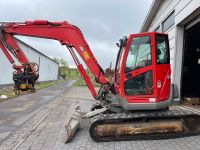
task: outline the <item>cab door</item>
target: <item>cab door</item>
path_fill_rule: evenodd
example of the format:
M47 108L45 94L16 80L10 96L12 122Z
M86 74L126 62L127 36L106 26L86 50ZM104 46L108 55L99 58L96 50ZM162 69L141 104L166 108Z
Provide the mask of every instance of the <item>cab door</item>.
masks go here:
M156 102L160 101L159 97L162 90L169 95L169 83L168 79L165 79L168 71L170 73L169 56L167 52L166 61L157 59L165 56L163 52L161 57L157 57L158 52L156 52L156 48L158 44L155 39L160 40L159 42L169 42L164 40L166 38L157 37L155 33L144 33L142 34L131 35L129 40L123 62L123 69L121 72L121 87L123 87L123 91L122 91L121 95L131 103L143 103ZM166 88L161 87L165 81L167 84ZM159 44L160 47L165 45ZM163 50L164 51L168 51L167 49ZM159 61L164 61L160 63ZM166 98L167 96L162 97Z
M129 45L127 45L128 49L126 51L126 55L124 60L123 75L123 80L121 84L122 84L124 88L123 95L131 102L144 102L149 101L144 97L148 98L150 94L152 96L154 95L153 74L153 70L154 64L152 60L154 55L153 54L152 45L151 43L153 39L153 35L149 34L140 34L138 35L134 35L130 36L130 40Z

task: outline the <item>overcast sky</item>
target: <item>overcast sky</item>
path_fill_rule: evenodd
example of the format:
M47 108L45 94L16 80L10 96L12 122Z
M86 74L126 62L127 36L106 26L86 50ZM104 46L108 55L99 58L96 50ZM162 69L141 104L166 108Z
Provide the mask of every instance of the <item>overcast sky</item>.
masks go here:
M0 10L0 15L1 21L22 21L29 20L42 19L52 21L62 21L66 20L70 23L79 27L83 33L94 55L100 64L104 69L109 66L110 62L112 61L114 65L118 49L116 43L122 37L131 33L135 33L139 32L139 31L153 0L31 0L0 0L1 9ZM67 62L69 66L74 66L73 60L68 52L66 52L66 48L61 46L57 41L43 39L23 37L17 37L45 54L51 57L63 57Z

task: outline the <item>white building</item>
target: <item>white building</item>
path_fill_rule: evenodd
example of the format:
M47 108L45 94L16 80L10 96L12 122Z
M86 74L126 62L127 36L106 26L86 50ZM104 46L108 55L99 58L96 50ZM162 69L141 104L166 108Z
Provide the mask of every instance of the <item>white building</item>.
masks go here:
M172 81L178 85L180 94L180 98L185 96L196 97L200 97L200 88L199 90L200 82L200 0L155 0L153 3L141 28L141 32L153 31L162 32L168 33L169 37L170 49L170 60L172 71Z
M47 56L30 46L18 39L16 39L17 42L22 49L25 54L29 60L30 62L34 62L38 64L39 66L39 77L38 81L43 81L56 80L58 77L58 63L53 60ZM0 78L0 85L5 84L11 84L13 83L12 76L14 69L13 71L12 66L6 57L1 49L0 50L0 69L1 73Z

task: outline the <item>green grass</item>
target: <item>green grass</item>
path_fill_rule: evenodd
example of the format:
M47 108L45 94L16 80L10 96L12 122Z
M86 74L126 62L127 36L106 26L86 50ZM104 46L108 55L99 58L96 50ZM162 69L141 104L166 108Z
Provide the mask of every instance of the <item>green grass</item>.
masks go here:
M58 84L63 82L66 80L53 80L55 81L42 82L36 83L35 88L37 90L41 90L49 87L50 86Z
M61 67L59 67L59 75L63 77L65 79L80 79L81 76L79 72L76 68ZM85 70L89 77L92 78L93 76L91 72L87 69Z
M87 85L84 79L82 78L77 79L77 82L75 84L75 86L87 86ZM97 83L94 78L90 78L91 81L93 86L96 87L100 86L101 85Z
M0 97L2 95L6 95L8 98L9 99L17 96L15 95L13 89L9 88L8 89L2 90L0 92ZM0 102L5 100L7 99L0 99Z
M80 75L77 69L73 68L64 67L60 67L59 70L59 75L68 80L73 79L73 80L77 80L77 83L76 81L75 86L87 86L84 80ZM99 86L98 82L97 84L94 78L92 73L87 69L85 70L89 77L91 81L94 86Z

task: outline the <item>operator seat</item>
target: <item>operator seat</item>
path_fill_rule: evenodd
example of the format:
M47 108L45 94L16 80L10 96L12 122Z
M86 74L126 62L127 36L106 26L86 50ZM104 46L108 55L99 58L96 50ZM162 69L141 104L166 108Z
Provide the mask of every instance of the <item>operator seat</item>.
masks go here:
M160 57L159 57L161 53L160 47L159 49L157 46L156 51L156 62L159 63L160 63Z

